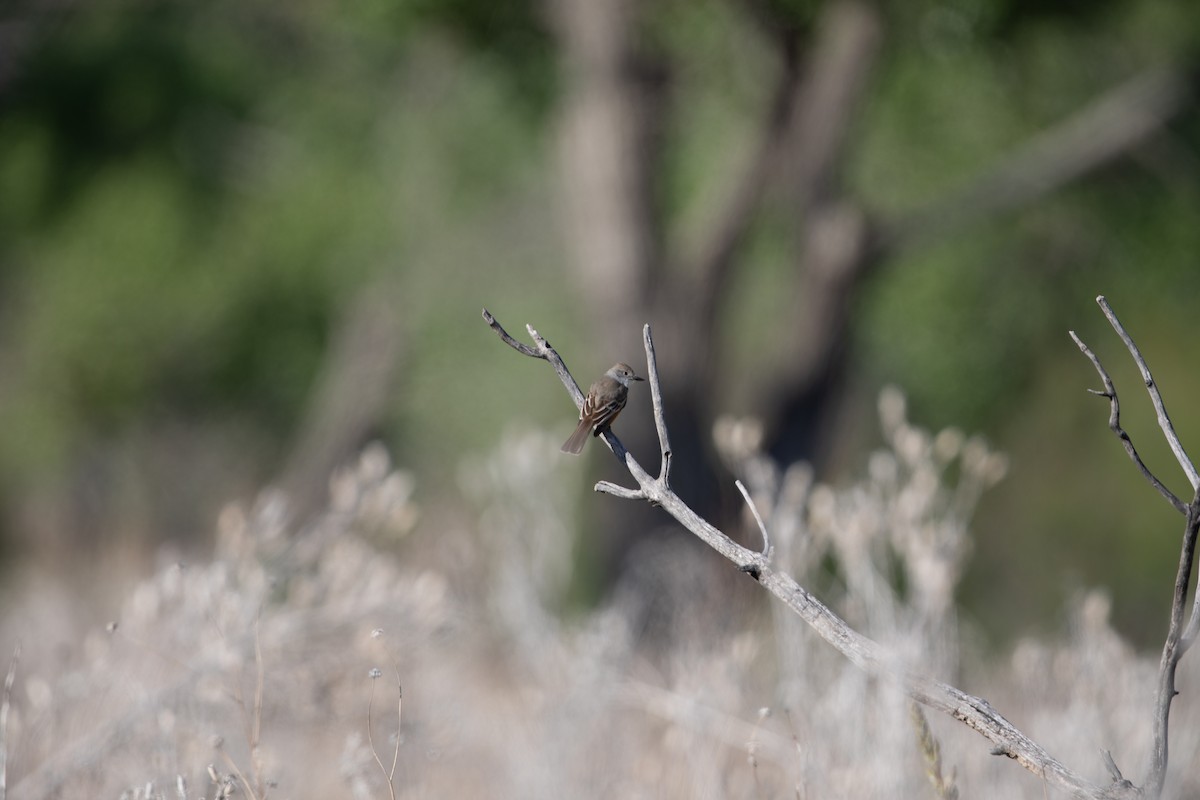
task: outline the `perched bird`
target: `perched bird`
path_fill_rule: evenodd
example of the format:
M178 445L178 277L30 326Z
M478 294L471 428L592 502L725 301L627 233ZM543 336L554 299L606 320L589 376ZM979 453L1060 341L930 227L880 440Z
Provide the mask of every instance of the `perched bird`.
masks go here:
M589 433L594 436L598 436L613 423L627 403L630 381L642 381L646 379L636 375L631 367L624 363L617 363L591 386L585 398L577 428L562 446L562 452L577 455L581 453Z

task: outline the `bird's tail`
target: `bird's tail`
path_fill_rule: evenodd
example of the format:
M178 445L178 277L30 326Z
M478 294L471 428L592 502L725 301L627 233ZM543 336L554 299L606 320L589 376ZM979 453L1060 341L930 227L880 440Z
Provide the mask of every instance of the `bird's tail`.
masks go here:
M591 431L591 425L585 420L581 419L575 431L566 441L561 448L561 452L577 455L581 453Z

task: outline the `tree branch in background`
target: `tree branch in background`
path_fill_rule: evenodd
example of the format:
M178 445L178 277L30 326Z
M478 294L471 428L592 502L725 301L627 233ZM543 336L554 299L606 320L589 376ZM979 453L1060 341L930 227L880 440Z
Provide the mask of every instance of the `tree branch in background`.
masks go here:
M784 603L847 659L870 675L894 681L911 699L947 714L981 734L994 745L992 753L1012 758L1048 783L1078 798L1125 798L1139 795L1127 782L1105 787L1094 784L1058 761L983 700L929 676L910 670L878 643L855 630L788 575L774 571L768 557L741 546L695 513L673 492L665 475L650 477L610 431L603 436L616 456L624 463L639 488L633 490L602 481L594 489L628 499L642 499L660 507L696 536L752 577ZM576 385L551 346L530 327L536 348L521 346L508 335L491 314L484 310L484 318L501 339L522 353L550 361L578 404L582 401ZM662 396L649 324L642 329L653 396ZM661 432L667 430L661 403L655 403L656 424ZM670 451L665 440L661 449Z
M845 156L854 141L849 133L866 93L882 42L883 26L878 7L858 0L838 0L822 7L816 23L816 40L802 72L805 76L791 129L789 174L787 190L793 200L793 212L804 221L811 208L838 201L837 183Z
M842 0L824 5L816 24L816 41L802 70L804 78L789 135L788 158L783 169L789 214L798 221L797 281L793 287L797 311L783 324L784 334L776 338L776 349L761 380L767 387L758 394L766 399L759 414L764 420L771 452L785 461L812 460L823 446L817 439L830 399L836 394L849 336L850 306L860 280L877 261L870 246L872 232L863 213L840 188L842 166L854 142L849 131L866 96L883 37L883 25L878 8L855 0Z
M1033 137L975 181L896 222L882 226L878 243L880 249L894 255L951 234L966 226L1001 213L1024 207L1137 147L1161 131L1166 122L1190 104L1192 92L1188 75L1181 69L1158 69L1145 72L1114 88L1069 118Z
M692 296L694 303L685 316L697 331L710 332L717 328L716 319L743 241L753 222L766 188L784 153L793 119L800 82L800 73L794 46L784 41L781 46L783 64L757 135L757 143L741 171L703 217L705 221L699 231L696 243L675 248L684 251L684 266L676 272L684 279L694 275L692 291L685 293L671 292L676 298Z
M1119 404L1113 382L1095 355L1072 330L1070 335L1097 370L1105 386L1104 391L1088 390L1110 399L1110 427L1120 439L1142 474L1175 508L1187 517L1173 594L1168 631L1162 652L1154 711L1151 763L1144 784L1147 796L1156 797L1162 793L1168 761L1169 719L1172 702L1176 694L1175 679L1178 663L1194 641L1200 622L1200 598L1195 599L1186 631L1183 622L1194 558L1197 533L1200 528L1200 485L1193 466L1177 437L1156 384L1142 355L1104 296L1097 296L1096 301L1130 353L1150 394L1161 429L1177 460L1195 489L1191 502L1185 505L1148 470L1138 456L1129 437L1119 424Z

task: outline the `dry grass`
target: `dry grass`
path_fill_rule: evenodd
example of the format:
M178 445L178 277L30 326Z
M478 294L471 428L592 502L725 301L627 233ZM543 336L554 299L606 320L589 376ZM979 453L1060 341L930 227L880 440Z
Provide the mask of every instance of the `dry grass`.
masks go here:
M211 563L167 566L129 592L115 629L89 631L66 656L39 646L59 617L33 588L7 611L0 644L24 643L7 723L8 790L13 798L642 797L1041 797L1041 783L1004 758L990 756L985 741L947 719L915 716L904 697L849 666L783 609L739 583L726 594L728 566L690 539L648 544L636 571L605 606L566 621L552 610L569 577L573 543L571 493L558 471L556 438L512 433L495 453L463 465L460 484L478 520L473 531L418 524L411 477L393 470L378 447L333 481L329 510L300 531L289 524L283 498L265 495L253 509L223 512ZM1128 775L1136 778L1145 763L1156 664L1125 645L1108 625L1108 603L1100 592L1081 595L1061 642L1022 641L1009 658L989 664L961 648L952 595L970 547L967 525L976 497L1003 472L1003 462L980 442L951 431L930 435L907 424L900 395L888 392L880 404L887 446L871 459L863 482L841 489L812 485L801 467L781 474L753 450L753 427L726 422L717 437L766 516L781 561L803 581L819 579L828 598L849 620L906 659L983 695L1057 755L1099 781L1105 776L1100 750L1108 748ZM1174 797L1200 795L1200 780L1187 768L1200 743L1194 659L1184 660L1172 745L1177 755L1167 786ZM398 534L408 538L387 556L376 543Z

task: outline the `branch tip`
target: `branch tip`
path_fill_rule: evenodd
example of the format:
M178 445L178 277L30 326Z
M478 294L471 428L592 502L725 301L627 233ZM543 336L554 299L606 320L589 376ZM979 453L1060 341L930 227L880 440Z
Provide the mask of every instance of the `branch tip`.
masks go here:
M646 499L646 494L641 489L630 489L608 481L598 481L594 487L594 491L600 493L605 493L619 498L636 500L641 499Z
M735 481L736 486L742 495L751 511L758 525L763 541L763 548L760 554L765 561L768 558L771 550L769 535L764 522L755 504L748 491L740 479Z

